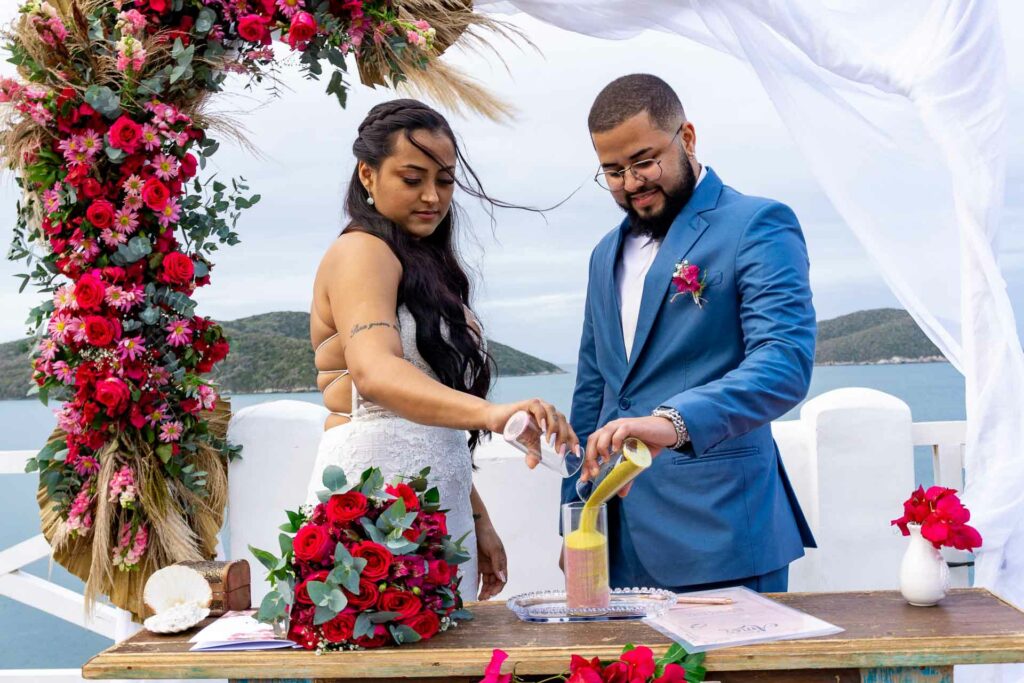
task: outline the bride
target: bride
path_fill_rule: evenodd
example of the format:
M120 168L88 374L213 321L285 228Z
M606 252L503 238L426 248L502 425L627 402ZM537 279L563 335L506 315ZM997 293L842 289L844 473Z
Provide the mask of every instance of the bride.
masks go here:
M316 274L311 315L311 335L324 403L330 409L309 489L318 490L321 473L328 465L340 465L351 479L371 466L380 468L388 479L397 474L415 474L429 465L431 485L437 486L448 513L448 532L456 539L469 532L465 544L473 558L462 566L462 594L471 599L486 600L500 592L507 579L506 553L472 481L472 450L485 432L501 432L509 416L521 409L528 410L560 448L578 449L578 441L563 413L539 399L503 404L486 401L492 366L480 324L469 307L470 284L456 249L457 212L452 200L456 185L472 196L491 202L463 157L447 120L422 102L402 98L375 106L361 123L353 149L357 162L345 203L350 222L324 255Z

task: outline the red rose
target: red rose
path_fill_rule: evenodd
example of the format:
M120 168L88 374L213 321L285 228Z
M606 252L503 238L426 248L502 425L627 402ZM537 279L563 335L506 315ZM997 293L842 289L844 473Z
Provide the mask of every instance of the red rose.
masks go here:
M88 219L96 228L103 229L109 228L113 223L115 210L113 204L106 200L96 200L88 208L86 214Z
M172 284L183 285L189 283L193 278L195 273L193 260L188 256L180 252L175 252L167 253L163 259L162 264L162 275L161 280Z
M308 583L311 581L317 581L324 582L329 574L327 570L323 570L312 573L304 580L297 585L295 589L295 599L296 603L308 605L312 605L313 603L308 594Z
M372 608L378 601L380 594L376 584L366 579L361 577L359 581L359 593L355 596L345 589L344 593L348 599L348 604L354 609L361 612Z
M81 190L84 196L89 199L95 199L103 193L103 187L98 181L91 177L84 180L81 185Z
M105 286L101 279L93 275L86 275L79 279L74 288L74 297L79 307L85 310L91 310L96 308L103 302L105 295Z
M356 615L354 611L349 610L345 610L329 621L321 625L321 631L325 639L333 643L341 643L347 641L352 637L355 625Z
M403 483L385 486L385 492L403 500L407 511L409 512L419 510L420 506L416 492L407 484Z
M405 619L410 618L419 613L422 609L422 604L419 598L411 592L392 589L384 590L378 601L378 605L381 611L395 612L399 614L398 619Z
M326 504L326 513L329 521L336 524L343 525L358 519L367 513L368 507L368 502L365 496L357 491L350 491L346 493L332 496Z
M118 336L116 327L114 323L108 319L101 316L89 316L84 319L84 325L87 341L94 346L103 347L109 344Z
M370 637L363 636L355 639L354 642L361 647L368 649L380 647L387 645L391 642L391 637L389 631L382 625L378 624L374 626L374 634Z
M349 550L354 557L360 557L366 559L367 563L362 572L362 576L371 581L379 581L386 577L393 559L392 553L383 546L371 541L366 541L353 545Z
M314 17L306 11L300 11L295 14L292 19L287 38L288 44L294 49L303 49L310 40L316 35L317 29L317 23Z
M142 127L126 115L121 115L109 129L108 134L111 146L124 151L129 154L135 153L140 143L142 135Z
M422 526L430 535L438 537L448 535L446 519L446 514L442 512L437 512L428 514L420 514L421 522Z
M245 41L260 43L268 43L270 37L268 27L269 20L258 15L253 14L249 14L241 17L238 22L238 33Z
M311 650L315 649L317 645L317 639L315 629L310 625L300 623L296 621L292 621L287 635L288 639L301 645L304 649Z
M186 153L180 163L180 178L187 180L192 178L196 175L198 168L198 162L195 156L190 153Z
M105 406L107 414L112 417L123 413L127 406L130 398L130 391L125 382L118 378L107 378L97 383L96 386L95 396L97 401Z
M309 562L318 562L329 556L333 549L334 544L325 528L308 523L300 529L294 539L293 544L295 557L301 560Z
M424 610L410 618L402 620L401 623L410 627L425 641L438 633L440 626L440 620L436 613L430 610Z
M167 205L170 199L170 192L166 185L157 178L150 178L145 183L142 192L142 198L146 205L152 210L156 212L162 211Z
M166 12L169 8L170 4L169 0L148 0L150 10L157 13L161 14Z
M427 580L430 582L440 586L445 586L450 583L454 570L453 566L443 560L434 560L428 562L428 567Z

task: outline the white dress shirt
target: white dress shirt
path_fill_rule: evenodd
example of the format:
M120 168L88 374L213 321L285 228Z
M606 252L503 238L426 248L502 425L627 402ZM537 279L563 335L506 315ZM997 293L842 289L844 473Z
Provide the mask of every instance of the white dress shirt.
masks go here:
M622 245L621 258L617 261L615 274L620 302L620 314L627 361L631 356L643 293L644 281L661 245L661 241L647 236L627 234ZM695 190L706 176L706 167L702 166L694 187Z

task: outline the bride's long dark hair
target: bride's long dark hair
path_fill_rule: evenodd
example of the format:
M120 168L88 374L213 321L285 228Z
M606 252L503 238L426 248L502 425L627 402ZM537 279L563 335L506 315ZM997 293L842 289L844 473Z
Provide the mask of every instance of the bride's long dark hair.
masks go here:
M481 338L469 324L465 312L470 300L470 281L458 252L456 234L459 210L455 202L431 236L417 239L378 212L367 200L368 196L359 179L357 164L352 176L346 199L346 211L350 220L342 232L361 231L377 236L388 244L402 265L403 271L398 294L398 304L406 305L416 322L416 342L420 354L446 386L485 398L491 386L493 360L483 347ZM460 173L455 181L462 190L495 206L511 206L487 197L476 174L466 161L447 120L430 106L416 100L400 99L380 104L372 108L360 126L353 148L355 158L376 170L393 153L397 135L401 134L440 166L446 165L411 135L417 130L446 135L454 145ZM470 431L469 445L472 450L480 441L481 431ZM448 335L442 334L442 322Z

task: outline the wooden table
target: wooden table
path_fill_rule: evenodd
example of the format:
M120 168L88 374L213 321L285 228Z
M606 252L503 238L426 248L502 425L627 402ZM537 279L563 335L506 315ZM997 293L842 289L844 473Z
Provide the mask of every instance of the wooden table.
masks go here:
M837 635L797 641L783 641L713 651L707 654L708 681L727 683L779 682L794 683L951 683L953 664L1024 662L1024 613L983 589L955 590L935 608L910 607L897 592L795 593L769 596L845 628ZM529 624L521 622L499 602L471 605L476 619L427 642L395 648L317 655L302 651L191 653L187 642L194 632L173 636L157 636L144 631L94 657L83 668L84 678L209 678L335 681L478 682L494 647L510 653L506 673L515 662L517 674L531 677L565 672L571 653L614 659L626 643L649 645L659 655L671 641L640 622L611 622L584 624Z

